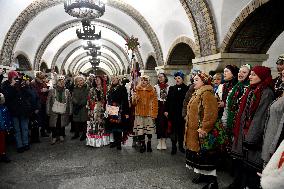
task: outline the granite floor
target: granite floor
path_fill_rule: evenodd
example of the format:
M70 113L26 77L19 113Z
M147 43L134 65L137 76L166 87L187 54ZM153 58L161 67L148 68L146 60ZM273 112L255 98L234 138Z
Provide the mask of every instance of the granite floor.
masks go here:
M142 154L135 149L131 147L132 138L129 139L126 145L122 146L122 150L111 149L107 146L102 148L94 148L85 146L84 142L77 140L70 140L71 136L67 127L66 131L67 136L65 142L52 145L50 145L50 138L41 138L41 143L32 145L31 149L21 154L16 153L13 145L8 146L8 151L12 162L8 164L0 163L0 189L82 189L143 189L195 189L202 188L203 184L198 185L191 182L194 175L193 171L185 168L185 161L184 154L178 153L172 157L169 147L167 151L159 151L154 149L152 153L146 152ZM227 186L231 182L231 178L226 172L218 171L218 180L220 188ZM156 140L153 140L153 146L156 146ZM170 140L166 142L170 147Z

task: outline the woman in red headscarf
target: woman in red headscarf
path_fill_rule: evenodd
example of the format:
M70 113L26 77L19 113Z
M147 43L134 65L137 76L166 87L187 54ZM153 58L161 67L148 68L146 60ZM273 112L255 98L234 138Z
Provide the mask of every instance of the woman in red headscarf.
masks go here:
M267 67L263 66L254 66L249 77L250 82L250 86L242 98L239 110L235 118L234 128L233 129L234 139L232 147L232 156L237 159L240 160L240 164L237 168L237 172L236 177L233 183L231 188L242 188L246 187L253 188L260 188L260 179L256 173L261 171L263 166L262 164L261 153L263 141L263 137L265 122L267 114L267 110L269 106L272 102L274 98L274 94L272 89L270 86L272 82L271 70Z

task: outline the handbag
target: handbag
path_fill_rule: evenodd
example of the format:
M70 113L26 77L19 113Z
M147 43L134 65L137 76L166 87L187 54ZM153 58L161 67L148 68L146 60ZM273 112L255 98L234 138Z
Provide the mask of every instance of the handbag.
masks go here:
M66 113L67 105L66 103L62 103L57 100L56 97L57 97L56 90L55 91L55 97L54 102L52 106L52 111L55 113L62 114ZM66 95L66 89L65 91L65 97Z

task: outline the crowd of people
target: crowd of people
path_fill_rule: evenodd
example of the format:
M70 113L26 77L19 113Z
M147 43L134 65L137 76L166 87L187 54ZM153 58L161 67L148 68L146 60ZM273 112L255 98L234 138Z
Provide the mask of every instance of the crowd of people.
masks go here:
M53 87L48 87L48 80L44 73L38 71L35 78L13 71L9 71L7 80L1 84L0 105L0 148L1 162L10 162L5 149L5 136L12 131L16 142L17 153L22 153L30 149L32 143L40 142L40 137L48 137L50 132L51 145L65 141L65 127L71 123L72 140L86 141L86 145L96 147L108 146L120 150L129 136L133 136L133 146L137 147L140 153L153 151L151 142L153 135L157 134L158 144L156 150L167 150L166 138L171 139L171 154L175 155L178 151L185 154L186 166L197 174L192 183L207 183L203 188L218 189L216 169L226 165L219 162L228 162L234 179L233 183L227 187L231 189L256 188L272 188L273 184L268 185L265 179L272 175L268 173L273 170L283 175L283 151L284 95L284 57L279 57L277 62L278 78L272 79L270 68L263 66L252 66L248 64L243 65L239 68L233 65L227 65L221 73L214 73L210 75L200 70L194 70L191 75L191 84L185 85L185 74L181 71L177 71L174 75L175 82L174 86L169 86L167 76L163 73L158 73L158 82L154 87L150 83L150 76L142 75L138 83L132 83L115 75L109 81L107 77L91 74L87 77L80 75L73 77L58 75L54 78ZM279 176L275 188L283 188L283 182L279 182ZM276 163L269 162L274 153Z

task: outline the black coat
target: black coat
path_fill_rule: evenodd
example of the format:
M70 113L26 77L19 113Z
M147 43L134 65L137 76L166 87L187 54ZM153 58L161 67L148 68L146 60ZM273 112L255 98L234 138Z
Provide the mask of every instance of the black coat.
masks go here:
M168 112L168 116L169 120L173 121L183 119L182 116L183 102L185 98L185 96L188 90L188 85L187 87L184 83L180 85L175 85L170 87L169 90L165 106L165 112Z
M9 81L8 80L3 83L2 90L5 97L5 103L8 108L9 111L12 116L23 116L28 117L31 115L33 108L32 96L27 88L28 87L21 87L11 86Z
M121 118L122 122L118 124L108 123L110 131L111 130L124 130L128 128L125 128L127 124L125 124L127 120L125 119L125 115L129 115L130 113L128 98L128 94L126 89L124 86L118 85L119 86L111 87L107 94L107 103L108 105L112 105L119 106L121 110ZM109 121L108 119L107 121Z

